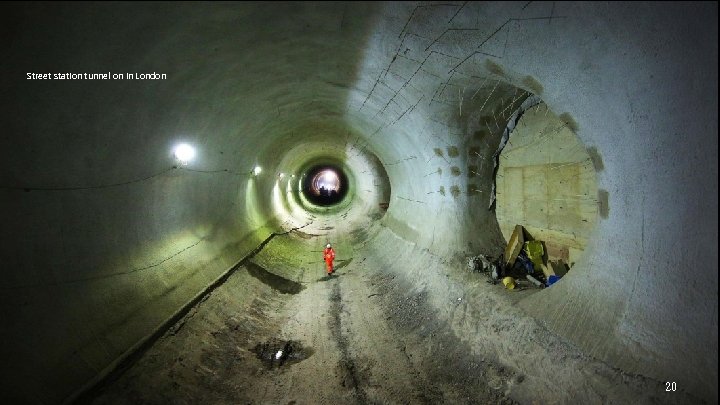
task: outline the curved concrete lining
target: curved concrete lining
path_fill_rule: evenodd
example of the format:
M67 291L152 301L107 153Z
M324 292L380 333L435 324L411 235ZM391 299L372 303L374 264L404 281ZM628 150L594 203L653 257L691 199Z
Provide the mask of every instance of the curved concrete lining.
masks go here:
M492 165L470 178L468 170L495 152L511 105L535 93L559 116L572 124L575 134L603 161L597 176L599 218L582 257L564 281L519 303L528 314L590 355L626 372L674 382L710 403L717 400L717 3L695 3L355 3L350 3L234 4L77 4L55 7L39 4L3 6L0 20L5 33L2 111L5 135L0 138L0 202L2 206L2 356L5 367L2 390L11 402L57 403L68 398L272 233L304 224L311 217L292 198L273 203L273 192L279 172L301 167L307 160L289 151L327 142L330 156L343 158L359 187L379 186L375 196L356 200L358 216L379 213L378 205L389 195L389 210L376 220L388 230L366 243L372 252L394 242L407 263L409 277L428 267L413 250L464 263L466 254L498 254L506 244L494 213L486 208L492 184ZM167 80L26 80L27 73L163 73ZM173 160L172 147L180 141L196 146L197 158L183 167ZM386 173L389 185L372 183L378 173ZM264 168L260 176L250 174L255 164Z

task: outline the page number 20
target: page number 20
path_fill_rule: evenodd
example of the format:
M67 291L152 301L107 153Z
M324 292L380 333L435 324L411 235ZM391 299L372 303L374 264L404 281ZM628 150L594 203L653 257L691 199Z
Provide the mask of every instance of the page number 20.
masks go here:
M675 391L676 391L676 383L674 382L666 382L666 392Z

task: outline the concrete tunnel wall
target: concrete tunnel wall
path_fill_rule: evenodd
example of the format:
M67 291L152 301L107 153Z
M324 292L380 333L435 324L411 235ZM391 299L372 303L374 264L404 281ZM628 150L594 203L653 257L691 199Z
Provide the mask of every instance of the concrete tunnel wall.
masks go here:
M603 170L596 172L602 213L584 257L561 283L522 302L521 307L588 353L628 372L675 382L710 402L717 402L717 4L450 3L324 4L100 4L3 6L4 56L0 187L2 210L2 347L4 396L14 402L59 403L87 384L203 288L284 224L271 203L273 182L286 152L311 139L333 141L332 156L341 156L340 139L349 153L374 154L384 166L391 188L390 208L381 221L390 231L435 255L455 258L480 252L497 254L505 243L487 202L492 170L484 166L479 180L467 178L468 149L480 144L484 158L491 156L499 140L496 124L485 124L511 100L534 92L559 116L565 112L580 139L602 156ZM25 73L102 72L165 72L168 80L26 81ZM171 147L181 140L197 146L197 160L174 170ZM249 175L258 164L269 177ZM355 176L365 168L351 168Z

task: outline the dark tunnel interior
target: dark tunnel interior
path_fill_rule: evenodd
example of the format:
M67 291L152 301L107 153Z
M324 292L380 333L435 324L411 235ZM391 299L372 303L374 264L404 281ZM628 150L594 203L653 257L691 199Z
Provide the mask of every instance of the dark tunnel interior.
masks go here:
M332 206L342 202L347 195L350 187L348 183L348 178L343 169L334 165L326 164L324 165L315 165L309 168L301 175L302 191L307 200L319 206Z
M717 403L717 183L717 2L452 2L84 3L29 2L0 4L2 43L0 167L2 364L1 400L16 404L239 403L578 403ZM329 276L324 249L330 243L336 253Z

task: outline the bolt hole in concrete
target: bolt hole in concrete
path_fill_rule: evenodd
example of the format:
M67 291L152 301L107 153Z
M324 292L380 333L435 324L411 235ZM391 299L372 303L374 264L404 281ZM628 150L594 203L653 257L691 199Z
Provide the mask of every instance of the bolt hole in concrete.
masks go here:
M525 240L542 241L544 248L544 261L549 264L543 270L545 278L555 275L560 276L554 269L574 266L582 255L598 219L599 208L596 170L602 170L602 159L598 150L594 148L588 150L575 132L580 129L568 113L557 116L544 102L540 103L524 111L499 157L499 166L496 178L497 195L496 216L505 240L510 240L516 225L524 227Z

